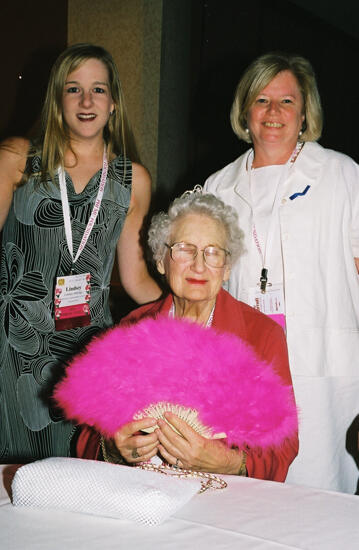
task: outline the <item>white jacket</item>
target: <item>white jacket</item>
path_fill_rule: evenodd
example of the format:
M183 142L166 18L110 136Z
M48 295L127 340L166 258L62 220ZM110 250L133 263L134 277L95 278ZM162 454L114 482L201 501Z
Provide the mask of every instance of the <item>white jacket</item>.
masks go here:
M358 475L353 459L345 452L345 432L359 411L359 279L353 257L359 257L359 166L350 158L337 152L325 149L316 143L307 141L292 168L282 194L279 216L284 271L283 275L286 309L287 338L291 371L298 404L301 411L300 443L302 450L290 469L288 480L300 465L301 474L292 481L326 488L354 492ZM249 180L246 168L249 151L206 180L205 190L218 196L237 210L241 228L245 231L246 247L252 246L252 212L249 188ZM248 290L240 283L247 268L245 254L233 268L228 289L237 298L246 301ZM295 193L303 193L310 186L304 194L293 197ZM347 470L347 476L341 472L343 468ZM348 462L348 470L342 461Z

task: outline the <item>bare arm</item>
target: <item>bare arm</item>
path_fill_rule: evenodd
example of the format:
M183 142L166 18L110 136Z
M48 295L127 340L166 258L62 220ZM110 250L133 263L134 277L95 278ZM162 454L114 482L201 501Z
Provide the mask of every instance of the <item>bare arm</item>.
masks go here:
M358 273L359 275L359 258L354 258L356 266Z
M150 177L146 169L140 165L134 163L132 167L133 172L132 183L132 192L129 210L117 246L117 251L120 279L124 288L131 298L138 303L144 303L152 301L160 297L161 291L157 284L149 275L143 253L140 241L140 233L144 219L149 209L151 197L151 184Z
M14 192L22 177L26 163L26 159L29 146L28 140L21 138L9 138L0 145L0 230L2 229L6 220L12 201Z

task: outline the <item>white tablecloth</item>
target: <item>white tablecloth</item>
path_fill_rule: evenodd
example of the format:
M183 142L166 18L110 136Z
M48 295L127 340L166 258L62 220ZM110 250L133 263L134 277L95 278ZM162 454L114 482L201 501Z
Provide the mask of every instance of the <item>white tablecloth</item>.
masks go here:
M7 550L107 550L127 548L145 550L165 549L170 550L222 550L226 549L265 550L301 549L310 550L359 550L359 497L350 495L232 476L227 476L228 487L224 490L210 491L196 497L169 520L157 527L145 527L125 521L52 510L42 511L37 509L13 507L2 485L0 491L0 549ZM0 475L5 473L6 467L0 465Z

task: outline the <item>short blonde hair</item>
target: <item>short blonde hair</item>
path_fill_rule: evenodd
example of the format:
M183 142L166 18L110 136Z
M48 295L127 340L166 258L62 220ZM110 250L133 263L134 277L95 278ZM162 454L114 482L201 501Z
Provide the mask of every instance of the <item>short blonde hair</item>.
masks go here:
M230 118L233 131L240 139L250 143L251 138L247 128L247 117L248 111L261 91L281 72L288 70L293 74L297 81L302 94L303 102L303 113L305 117L301 134L299 141L317 141L322 133L323 120L322 109L314 71L309 61L300 56L283 53L277 53L273 52L260 56L247 68L237 86L231 110Z

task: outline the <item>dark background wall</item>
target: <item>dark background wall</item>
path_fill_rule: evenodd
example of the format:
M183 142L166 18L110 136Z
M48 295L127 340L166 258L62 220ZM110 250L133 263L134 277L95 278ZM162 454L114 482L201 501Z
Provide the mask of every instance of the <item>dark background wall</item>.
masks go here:
M359 4L356 0L318 2L277 0L252 2L237 0L164 0L163 23L164 34L162 43L163 53L161 73L160 118L158 160L158 192L164 205L167 198L172 198L197 183L202 183L207 176L241 154L249 146L238 141L230 128L229 113L235 88L243 70L257 55L274 50L281 50L302 55L310 60L316 72L325 116L323 133L320 144L344 152L359 162L358 109L358 90L355 82L357 73ZM181 18L177 13L182 5Z
M50 1L46 0L21 0L13 2L6 0L1 2L0 17L0 43L1 69L2 73L0 91L0 138L12 135L26 135L36 124L42 104L50 69L57 55L67 46L67 0Z

